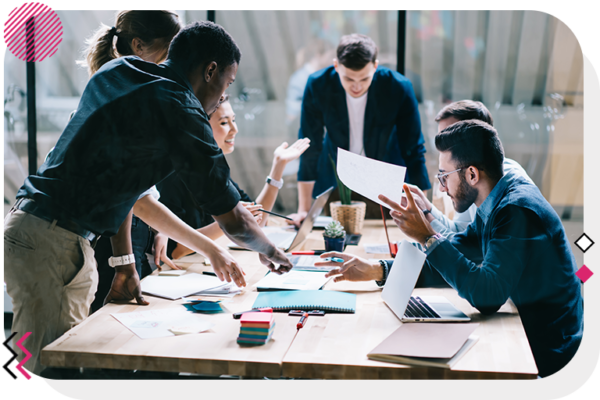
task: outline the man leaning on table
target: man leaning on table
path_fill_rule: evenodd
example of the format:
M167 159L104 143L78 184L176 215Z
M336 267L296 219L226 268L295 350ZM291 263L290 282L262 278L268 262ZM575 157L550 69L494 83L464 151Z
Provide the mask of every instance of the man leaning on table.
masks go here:
M427 259L418 282L423 287L438 283L440 276L483 314L495 313L510 297L518 310L541 377L548 376L562 369L571 359L579 347L583 330L583 304L580 283L575 274L577 267L559 217L542 195L536 186L520 175L503 174L504 151L495 129L483 121L465 120L451 125L436 136L435 143L439 153L439 175L441 189L451 197L456 211L464 213L473 203L478 206L475 219L464 232L458 233L451 238L445 238L434 230L405 184L408 202L406 208L380 194L380 199L392 208L391 214L398 227L410 238L421 244L427 253ZM375 280L384 285L392 261L372 263L361 258L339 253L327 253L321 257L339 256L346 260L341 268L334 269L329 275L338 275L335 280Z
M417 102L411 82L401 74L379 65L377 58L378 50L374 40L364 35L352 34L341 37L333 65L312 74L307 82L302 103L300 127L298 137L311 139L311 146L300 158L298 177L298 190L299 202L297 214L292 215L296 223L304 219L311 206L312 198L337 184L331 160L336 162L338 147L360 155L398 165L406 166L406 181L414 184L424 190L431 189L425 164L425 149ZM367 215L381 216L379 206L367 199L361 199L367 203Z
M280 264L279 272L291 269L290 261L264 235L252 215L239 202L239 193L230 182L229 169L222 152L214 140L207 115L215 110L225 90L235 79L241 53L233 38L219 25L207 21L186 26L171 42L166 63L158 65L133 56L119 58L107 63L91 78L84 91L78 109L60 137L54 150L35 175L29 176L17 194L17 202L5 221L5 279L14 307L13 331L31 333L24 345L34 356L24 366L38 375L43 369L40 360L40 350L86 317L95 292L98 280L92 244L99 235L114 235L141 193L176 171L196 203L213 216L230 239L260 253L261 262L274 270L274 263ZM242 269L227 251L204 237L204 249L219 276L243 286L245 282ZM117 265L113 288L118 284L123 291L140 292L135 264ZM173 230L165 219L157 219L152 226L166 233ZM136 300L141 304L146 304L140 295ZM19 348L19 361L25 357Z

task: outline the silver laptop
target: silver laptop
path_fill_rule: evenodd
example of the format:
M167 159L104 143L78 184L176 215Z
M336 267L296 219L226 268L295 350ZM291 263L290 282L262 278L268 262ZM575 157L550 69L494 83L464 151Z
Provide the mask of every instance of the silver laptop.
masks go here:
M416 284L427 255L406 240L400 246L382 293L382 298L386 304L402 322L467 322L471 319L455 307L452 303L442 296L411 296Z
M278 247L287 252L291 249L301 244L312 230L315 220L321 213L333 189L333 186L318 196L317 196L298 231L279 228L265 227L263 231L268 239ZM232 249L242 249L241 247L231 241L227 246Z

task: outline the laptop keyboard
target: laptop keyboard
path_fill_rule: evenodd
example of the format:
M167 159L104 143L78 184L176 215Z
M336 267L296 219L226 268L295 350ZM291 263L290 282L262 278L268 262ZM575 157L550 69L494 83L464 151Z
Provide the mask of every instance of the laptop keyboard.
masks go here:
M417 297L411 297L408 305L404 315L408 318L441 318L427 303L423 301L420 297L416 296Z

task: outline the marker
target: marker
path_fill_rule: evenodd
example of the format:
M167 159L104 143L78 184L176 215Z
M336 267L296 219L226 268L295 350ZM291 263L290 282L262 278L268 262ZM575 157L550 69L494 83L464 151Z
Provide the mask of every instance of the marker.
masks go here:
M259 309L256 309L240 312L232 314L234 320L235 319L240 319L241 317L244 313L257 312L267 312L271 313L273 312L272 308L263 308Z
M294 251L290 253L293 255L320 255L325 253L328 251L322 250L314 250L310 251Z
M302 316L297 324L297 328L298 330L302 328L304 326L309 315L308 312L305 312Z
M273 215L290 221L293 221L293 219L289 217L279 214L269 211L262 209L258 209L258 211Z
M341 258L335 257L329 257L324 259L323 260L323 261L327 262L331 262L342 263L345 261Z
M217 276L216 273L215 273L211 271L203 271L202 274L205 275L215 276L215 277Z

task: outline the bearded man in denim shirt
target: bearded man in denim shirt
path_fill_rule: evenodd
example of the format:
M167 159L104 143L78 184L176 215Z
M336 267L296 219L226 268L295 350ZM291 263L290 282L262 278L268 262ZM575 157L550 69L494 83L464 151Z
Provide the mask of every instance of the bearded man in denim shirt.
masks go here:
M518 309L540 376L548 376L560 370L572 359L580 344L583 331L583 302L580 282L576 276L576 263L559 217L534 184L518 174L503 174L504 151L496 130L487 123L476 120L465 120L451 125L437 135L435 141L439 154L439 178L442 190L448 193L457 212L465 212L473 203L478 206L475 220L462 232L449 239L442 236L433 229L416 203L408 186L404 187L409 202L405 208L382 195L378 197L392 208L391 214L399 228L409 237L422 245L428 255L417 286L431 286L446 282L483 314L495 313L510 297ZM371 262L345 254L345 265L332 271L330 275L341 274L336 280L374 280L384 283L391 263ZM326 253L321 257L331 257L334 253Z

